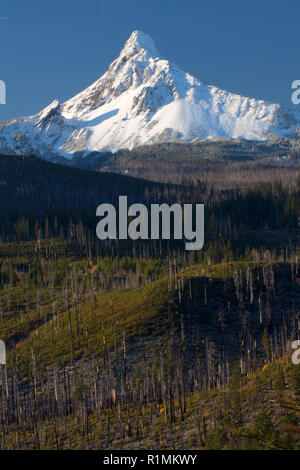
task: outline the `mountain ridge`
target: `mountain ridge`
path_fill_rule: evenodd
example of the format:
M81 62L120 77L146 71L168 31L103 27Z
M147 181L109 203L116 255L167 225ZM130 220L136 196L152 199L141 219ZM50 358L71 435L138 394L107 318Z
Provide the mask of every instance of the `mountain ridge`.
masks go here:
M121 149L133 149L140 146L168 142L190 143L221 138L254 140L259 141L281 138L297 138L300 126L300 114L286 110L279 105L241 96L205 83L192 76L161 56L151 37L141 31L134 31L125 44L119 56L110 65L107 71L97 80L84 90L62 104L55 100L35 115L0 123L0 151L7 153L31 153L51 160L57 155L72 160L74 154L81 152L85 157L94 152L116 152Z

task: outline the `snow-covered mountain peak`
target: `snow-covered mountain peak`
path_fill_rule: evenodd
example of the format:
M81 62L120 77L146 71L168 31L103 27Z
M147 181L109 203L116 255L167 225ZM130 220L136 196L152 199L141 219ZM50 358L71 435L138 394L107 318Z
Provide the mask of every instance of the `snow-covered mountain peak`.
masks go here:
M133 92L141 86L150 83L153 76L155 82L163 69L168 68L168 61L159 58L160 55L151 37L140 31L134 31L126 42L118 57L109 66L108 71L104 74L88 88L63 104L63 114L67 119L74 118L79 119L88 118L90 113L109 103L127 92Z
M31 153L50 159L55 158L59 155L71 159L78 153L87 158L92 152L116 151L123 148L132 149L139 146L165 142L197 142L204 139L225 138L256 140L270 140L277 136L297 138L300 134L300 115L275 104L242 96L204 83L184 72L178 67L160 56L151 37L140 31L134 31L125 44L119 55L110 65L107 71L86 89L62 104L56 100L34 116L17 119L0 124L0 151L18 153Z
M125 57L129 58L142 51L147 53L149 57L154 57L152 58L160 57L160 53L156 48L154 41L149 35L139 30L135 30L130 36L120 54L120 57Z

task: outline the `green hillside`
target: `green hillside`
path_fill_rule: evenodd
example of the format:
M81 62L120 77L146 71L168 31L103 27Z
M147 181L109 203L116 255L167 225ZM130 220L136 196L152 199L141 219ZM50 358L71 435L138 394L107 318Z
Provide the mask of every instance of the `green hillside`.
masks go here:
M291 364L290 342L297 337L299 323L300 279L297 258L282 262L270 259L266 262L243 260L212 265L175 266L174 260L144 260L127 257L114 260L107 258L87 259L76 254L70 245L52 240L1 245L1 338L6 341L8 348L7 378L2 374L3 385L7 381L8 399L2 412L7 416L7 427L3 436L2 446L33 448L62 448L70 446L78 448L151 448L154 444L158 448L294 448L299 445L297 433L299 429L298 367ZM130 278L132 287L121 285ZM268 435L259 429L268 427Z

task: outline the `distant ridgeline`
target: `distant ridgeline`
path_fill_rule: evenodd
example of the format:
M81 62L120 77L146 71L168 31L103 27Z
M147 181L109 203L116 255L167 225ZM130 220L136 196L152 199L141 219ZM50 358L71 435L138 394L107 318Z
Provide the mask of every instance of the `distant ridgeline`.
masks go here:
M138 244L135 240L98 240L96 236L96 226L99 220L96 215L96 208L103 203L111 203L117 207L120 195L127 195L129 206L137 201L149 206L156 203L205 204L205 244L203 250L193 255L198 257L209 256L221 261L230 246L231 256L239 256L248 248L264 246L268 248L281 250L284 246L297 241L300 208L299 185L294 167L247 167L244 174L240 167L228 167L230 171L225 171L227 167L214 165L211 180L222 182L214 185L201 172L194 183L190 181L186 184L167 184L139 179L126 175L88 171L46 162L31 156L0 156L1 181L0 190L1 209L0 214L0 236L2 241L18 241L36 239L58 238L92 250L98 250L102 253L147 253L157 257L164 253L172 256L172 251L178 254L184 251L184 242L180 240L140 240ZM227 189L226 180L234 182L232 189Z
M282 139L279 138L261 142L239 139L213 139L191 144L185 143L164 143L151 145L139 146L132 150L120 150L114 153L110 152L92 152L88 154L81 152L75 152L71 161L57 155L56 161L84 169L103 169L103 171L116 171L122 173L128 169L136 169L143 171L143 165L149 165L154 166L153 171L155 173L155 166L159 170L164 163L172 164L178 160L187 172L191 162L203 165L210 162L221 161L244 162L253 161L276 164L280 163L285 164L300 159L300 140ZM47 154L43 157L47 160ZM51 158L53 162L53 156Z

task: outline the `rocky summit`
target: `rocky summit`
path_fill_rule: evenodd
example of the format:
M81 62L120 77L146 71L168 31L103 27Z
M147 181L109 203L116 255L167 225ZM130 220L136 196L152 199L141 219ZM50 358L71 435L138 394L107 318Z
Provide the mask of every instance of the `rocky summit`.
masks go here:
M55 100L36 115L11 120L0 124L0 151L7 154L14 153L18 154L31 153L44 158L56 160L57 156L71 159L77 154L87 158L94 152L115 152L121 149L132 149L140 146L166 142L179 142L192 143L210 139L242 139L258 141L271 140L275 137L297 138L300 126L300 114L285 109L280 105L242 96L204 83L187 73L161 56L151 37L140 31L134 31L125 44L118 58L114 60L105 73L96 81L83 91L62 104Z

